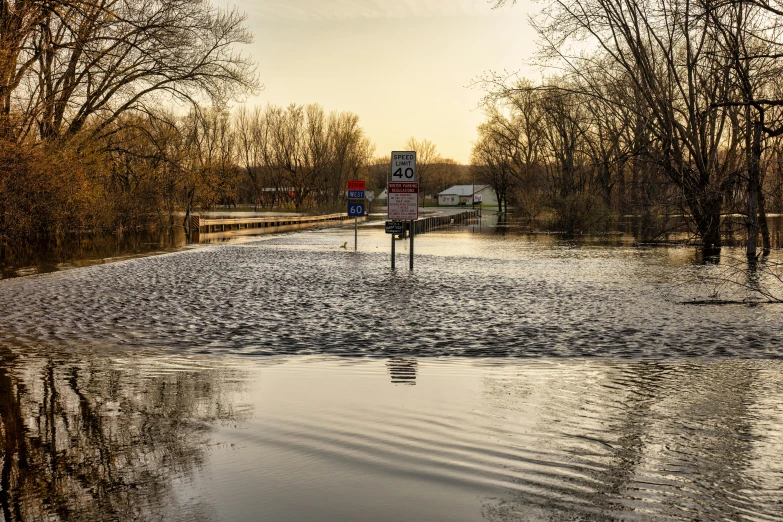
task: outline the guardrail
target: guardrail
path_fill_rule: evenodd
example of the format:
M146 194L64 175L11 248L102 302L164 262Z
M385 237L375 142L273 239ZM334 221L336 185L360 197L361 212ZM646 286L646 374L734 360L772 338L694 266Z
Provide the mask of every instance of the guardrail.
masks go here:
M444 226L455 224L467 224L470 220L475 218L480 215L478 210L467 210L456 214L441 216L436 216L425 218L421 218L413 222L415 235L423 234Z
M313 216L289 216L254 218L250 217L226 218L206 218L199 216L191 216L192 231L202 234L206 234L245 230L252 231L259 234L284 231L280 229L291 227L303 228L307 226L314 226L322 224L341 224L355 218L348 217L347 213Z

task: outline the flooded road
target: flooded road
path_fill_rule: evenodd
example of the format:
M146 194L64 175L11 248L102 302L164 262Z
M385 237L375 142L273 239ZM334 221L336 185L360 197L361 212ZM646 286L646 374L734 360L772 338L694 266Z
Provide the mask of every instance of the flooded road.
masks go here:
M63 346L120 346L132 348L161 348L190 353L260 355L305 354L396 356L401 355L654 357L731 355L758 358L783 355L783 342L780 337L780 307L682 306L682 300L703 297L710 289L698 284L701 277L721 271L719 266L693 265L694 249L646 249L590 242L581 245L547 236L495 236L462 232L424 234L416 244L416 270L390 270L389 237L376 228L363 231L358 254L340 247L353 239L351 230L333 229L287 235L235 244L219 245L39 276L1 281L0 302L12 304L0 317L0 332L14 343ZM398 241L399 266L406 266L407 242Z
M471 227L422 235L416 242L416 271L389 270L389 236L374 228L360 231L358 254L340 247L353 239L353 230L320 230L219 245L0 282L0 412L3 438L0 504L5 520L441 520L714 519L783 520L783 349L780 305L687 305L682 302L711 294L711 277L721 274L722 264L698 264L692 249L635 248L623 239L567 241L555 237L482 234ZM400 267L408 244L397 242ZM731 298L746 298L742 289L728 291Z

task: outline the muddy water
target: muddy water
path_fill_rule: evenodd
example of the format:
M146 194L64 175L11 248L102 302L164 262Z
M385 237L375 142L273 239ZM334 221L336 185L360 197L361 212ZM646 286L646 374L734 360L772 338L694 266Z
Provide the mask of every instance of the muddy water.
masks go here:
M1 503L6 520L70 519L79 520L418 520L479 521L604 519L780 519L783 515L781 364L776 360L644 361L447 358L338 359L307 356L253 359L93 353L87 356L15 357L5 354L0 380L5 447Z
M103 235L88 235L77 237L59 238L49 241L5 244L0 242L0 279L60 271L80 267L111 262L118 260L157 254L178 249L186 244L186 235L180 227L175 229L153 233L129 233L121 236Z
M691 249L636 249L621 241L477 234L465 228L418 237L415 272L389 270L389 238L381 230L363 229L357 254L340 246L354 238L351 230L312 231L0 281L0 416L3 440L0 504L5 520L410 520L783 519L783 345L779 338L781 311L778 305L693 306L681 302L715 291L709 283L726 265L700 263ZM398 266L405 266L407 245L400 241ZM735 298L745 298L744 290L727 290Z
M649 357L734 355L745 357L783 356L779 307L683 306L682 301L703 296L712 289L698 283L707 275L719 276L721 265L695 265L693 249L649 249L588 243L577 244L552 237L496 236L460 231L422 235L416 245L416 270L390 270L390 239L379 229L365 229L359 252L340 247L354 239L351 230L319 230L236 244L214 246L33 277L5 280L0 287L0 302L10 304L0 317L0 333L22 344L52 344L75 347L113 345L126 347L169 349L177 352L246 355L321 354L360 356L434 355L569 357L582 356ZM407 242L398 242L398 266L407 267Z

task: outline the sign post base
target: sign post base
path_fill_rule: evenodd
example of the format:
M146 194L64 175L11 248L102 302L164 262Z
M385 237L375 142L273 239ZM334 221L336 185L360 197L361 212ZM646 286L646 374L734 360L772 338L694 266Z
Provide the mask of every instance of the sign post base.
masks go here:
M414 237L415 233L414 226L414 220L410 220L410 270L413 270L414 266Z
M391 237L391 269L394 270L395 268L395 239L396 239L394 234L392 234Z

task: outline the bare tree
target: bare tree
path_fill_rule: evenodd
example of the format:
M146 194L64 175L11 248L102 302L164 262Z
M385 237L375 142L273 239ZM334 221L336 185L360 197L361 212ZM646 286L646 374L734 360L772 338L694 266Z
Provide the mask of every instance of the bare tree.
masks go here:
M508 212L508 197L513 184L518 144L517 129L501 114L497 111L488 111L490 116L487 122L478 127L479 138L472 148L471 163L478 180L490 185L495 192L498 202L498 212L504 212Z
M20 35L21 27L6 32L21 42L13 56L8 56L5 61L14 60L14 66L5 65L2 106L7 118L13 111L18 119L16 139L27 137L33 129L44 139L72 135L82 130L92 117L100 122L89 129L93 135L100 135L113 120L129 110L148 112L158 104L174 100L194 101L204 96L214 100L223 100L235 94L258 87L252 64L234 51L234 45L251 42L251 36L242 25L244 18L235 11L219 11L206 0L166 0L158 3L139 0L68 0L45 5L34 17L37 23L25 25L26 34ZM31 2L10 2L3 0L0 9L18 11Z
M13 161L0 163L0 216L6 207L39 216L39 231L134 226L124 220L129 217L138 226L157 211L161 200L172 216L172 199L158 199L163 176L169 188L180 183L171 176L183 176L187 170L170 162L189 159L174 152L185 147L169 111L172 107L197 106L205 102L223 102L260 87L252 63L236 51L236 45L250 42L251 36L243 26L244 17L237 12L217 9L207 0L55 0L49 3L25 0L0 0L0 148L12 150ZM59 213L68 199L101 201L101 206L86 205L78 212ZM0 217L0 234L5 236L15 225ZM56 164L58 169L42 169L45 164Z
M721 245L721 209L725 187L736 167L731 156L720 153L723 148L731 149L737 138L730 127L728 108L714 106L713 102L724 97L731 86L727 59L723 57L712 33L707 4L658 0L642 3L635 0L555 0L535 24L546 44L546 52L578 76L603 63L576 51L571 44L577 43L583 48L585 39L602 51L602 58L610 60L632 81L641 103L641 113L648 118L657 144L649 152L658 165L682 191L682 205L707 251L718 251ZM507 3L501 0L496 5Z
M410 137L405 144L407 150L416 151L416 158L417 178L419 185L419 192L423 200L428 194L432 193L432 188L430 185L429 175L434 165L438 163L441 159L437 151L437 147L430 140L424 139L420 141L415 139L414 137Z
M184 196L186 213L185 218L185 227L189 226L191 209L197 204L207 209L219 204L231 203L235 201L239 170L234 163L235 147L229 112L218 109L201 109L197 107L180 123L184 151L182 167L185 175Z
M718 9L709 9L710 21L715 30L715 38L722 52L729 60L734 89L727 92L725 97L714 101L714 107L739 107L743 109L738 115L745 121L740 130L744 135L746 171L746 220L747 234L746 253L749 258L756 258L757 240L759 229L762 235L764 256L768 254L771 247L766 215L766 205L763 189L763 174L761 167L764 137L772 137L783 134L783 126L778 109L783 106L783 97L776 96L774 90L775 84L783 70L780 60L783 56L783 44L779 42L780 30L780 14L777 8L768 4L742 1L726 2Z
M241 106L235 114L234 123L234 131L236 135L236 146L237 160L245 172L250 183L252 203L256 211L261 201L263 185L263 175L264 155L268 138L268 129L267 122L260 107L255 107L251 113L245 106Z
M454 185L461 184L468 184L471 182L470 165L463 165L451 158L442 158L432 169L429 175L429 183L432 193L437 196L438 193Z
M256 110L251 114L246 110L239 110L235 119L239 157L244 169L254 183L263 182L268 186L256 189L266 195L270 190L290 201L297 210L305 210L317 205L325 205L334 208L344 203L346 182L351 177L359 177L367 167L373 153L374 147L359 125L359 117L351 112L327 113L317 103L304 106L291 105L285 109L271 106L262 111Z

